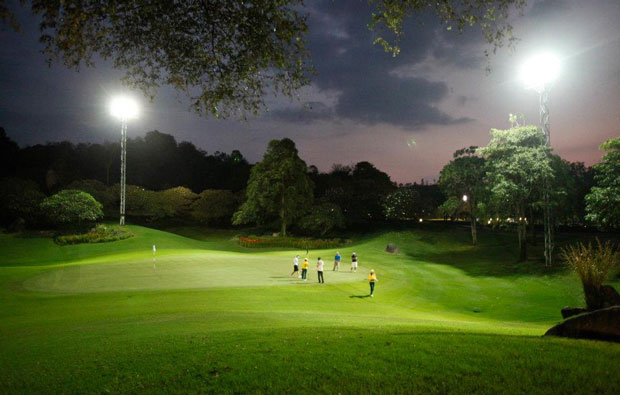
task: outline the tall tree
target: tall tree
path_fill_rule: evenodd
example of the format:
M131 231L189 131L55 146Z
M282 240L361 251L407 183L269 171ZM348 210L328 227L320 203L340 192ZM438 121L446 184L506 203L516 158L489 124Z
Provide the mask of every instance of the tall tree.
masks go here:
M487 173L495 212L505 218L510 218L516 223L520 250L520 261L527 260L526 227L526 217L528 207L535 202L531 200L536 196L540 196L540 190L545 179L553 180L553 170L551 166L549 155L549 148L545 146L545 137L542 131L534 126L524 126L503 130L491 129L492 138L487 147L483 147L477 151L487 160Z
M439 184L442 190L447 196L459 199L466 195L466 202L470 207L470 219L472 239L472 244L477 244L477 206L485 191L486 163L483 157L477 156L476 151L477 147L472 146L457 151L453 154L454 159L444 166L440 173Z
M607 151L604 155L600 163L594 165L595 173L594 177L596 184L586 197L586 206L587 214L586 218L604 229L620 229L620 136L606 141L600 147L601 150Z
M294 142L287 138L280 140L272 140L269 144L263 159L252 168L246 192L247 200L234 215L233 224L243 224L252 222L262 223L271 217L278 216L281 227L281 235L285 237L287 227L293 220L304 215L312 203L313 199L313 185L307 174L307 165L299 156Z

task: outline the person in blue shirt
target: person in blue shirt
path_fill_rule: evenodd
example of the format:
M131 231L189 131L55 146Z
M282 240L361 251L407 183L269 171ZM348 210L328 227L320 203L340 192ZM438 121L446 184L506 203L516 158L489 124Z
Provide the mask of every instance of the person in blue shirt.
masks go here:
M336 252L336 254L334 258L334 262L333 271L335 271L339 270L339 264L342 258L342 257L339 252Z

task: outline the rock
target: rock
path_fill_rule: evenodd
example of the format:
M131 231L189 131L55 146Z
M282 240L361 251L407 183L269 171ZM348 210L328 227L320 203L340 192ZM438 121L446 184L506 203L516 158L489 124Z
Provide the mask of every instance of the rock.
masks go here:
M585 313L572 317L546 331L545 336L556 336L574 338L604 340L620 342L620 306L614 306Z
M620 294L610 285L602 285L600 292L601 294L603 307L620 306Z
M400 253L399 252L398 249L395 244L391 243L389 243L386 248L385 251L389 253L396 254Z
M588 311L586 310L588 309L584 308L564 307L561 311L562 317L565 319L583 313Z

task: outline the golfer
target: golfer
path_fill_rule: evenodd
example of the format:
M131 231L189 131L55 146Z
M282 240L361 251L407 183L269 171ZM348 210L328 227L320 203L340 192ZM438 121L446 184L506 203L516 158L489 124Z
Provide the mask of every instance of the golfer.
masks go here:
M292 277L295 273L299 274L299 255L296 255L294 259L294 266L293 271L291 274ZM301 278L301 275L299 275L299 278Z
M308 259L309 258L304 258L304 260L302 264L302 269L301 278L304 280L302 281L307 281L307 271L309 266Z
M351 258L351 271L356 272L358 267L358 260L357 256L355 252L353 252Z
M324 272L323 274L324 267L324 263L321 258L320 256L317 261L317 265L318 281L320 283L324 283Z
M371 269L368 279L369 279L370 291L370 296L373 297L375 282L379 281L378 280L376 275L374 269Z
M334 262L333 271L335 271L339 270L339 264L342 258L342 257L339 252L336 252L336 254L334 258Z

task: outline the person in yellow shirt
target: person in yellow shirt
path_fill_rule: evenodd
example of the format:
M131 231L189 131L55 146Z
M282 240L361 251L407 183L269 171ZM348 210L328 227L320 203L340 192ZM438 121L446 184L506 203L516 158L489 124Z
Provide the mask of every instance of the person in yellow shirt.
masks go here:
M371 269L370 273L368 277L370 286L370 296L373 297L375 282L379 281L378 280L376 275L374 269Z
M307 281L307 273L309 265L308 258L304 258L304 260L302 264L302 277L303 281Z

